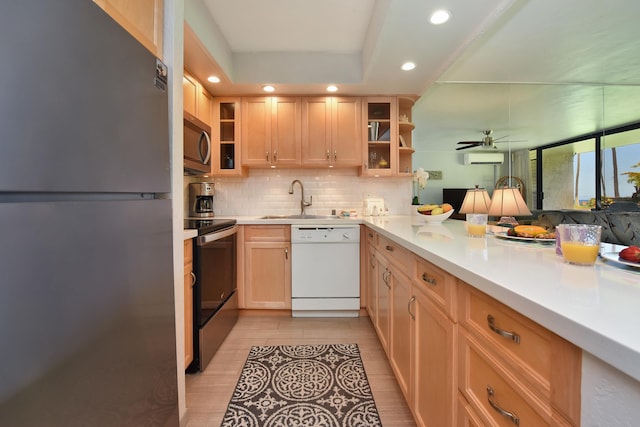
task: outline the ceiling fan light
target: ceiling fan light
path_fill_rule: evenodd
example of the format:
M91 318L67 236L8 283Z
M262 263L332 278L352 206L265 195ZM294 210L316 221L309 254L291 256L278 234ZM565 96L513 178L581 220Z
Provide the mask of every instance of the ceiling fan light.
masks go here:
M416 65L415 63L411 62L405 62L401 67L401 69L405 71L409 71L415 69Z
M446 22L450 19L451 15L449 11L442 9L438 10L437 10L431 14L430 18L430 22L434 25L438 25L442 24Z

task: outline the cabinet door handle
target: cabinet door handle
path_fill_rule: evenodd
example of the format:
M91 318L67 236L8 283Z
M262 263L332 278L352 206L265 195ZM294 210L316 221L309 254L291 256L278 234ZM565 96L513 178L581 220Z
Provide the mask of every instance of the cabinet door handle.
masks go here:
M327 149L326 154L326 159L329 160L330 158L330 151L331 150Z
M373 238L373 233L368 233L368 237L371 238Z
M394 251L394 248L392 246L388 245L385 248L387 251L392 252Z
M415 301L416 300L415 296L412 296L409 300L407 306L407 310L410 316L413 320L415 320L415 316L411 311L411 306Z
M488 401L492 408L505 417L510 419L515 425L519 425L519 419L517 415L511 412L505 410L500 407L492 398L494 395L494 391L489 384L487 387L487 397Z
M391 287L389 283L389 280L391 275L391 271L390 271L386 268L385 267L385 271L383 274L383 281L386 286L390 289Z
M337 150L334 150L334 161L338 160L337 159Z
M371 254L373 255L370 255L370 265L372 269L375 268L375 255Z
M288 248L289 247L285 248L285 258L286 260L290 259L288 257Z
M192 279L191 287L192 285L193 287L196 283L196 276L194 272L192 272L194 271L190 272Z
M266 159L268 163L270 160L270 154L268 150L266 153Z
M489 314L487 318L489 328L497 334L509 339L513 340L516 344L520 344L520 336L516 333L503 330L495 326L495 320L493 316Z
M422 280L428 284L436 286L437 285L437 281L435 278L431 278L426 274L428 273L423 273L422 276Z
M276 162L277 160L277 150L274 150L273 155L273 161Z

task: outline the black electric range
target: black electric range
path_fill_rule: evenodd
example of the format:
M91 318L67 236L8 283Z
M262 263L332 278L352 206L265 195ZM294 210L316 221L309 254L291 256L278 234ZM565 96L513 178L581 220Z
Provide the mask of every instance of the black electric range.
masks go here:
M204 219L184 219L184 229L193 229L198 231L198 236L211 233L217 231L227 228L237 223L236 219L227 219L209 218Z

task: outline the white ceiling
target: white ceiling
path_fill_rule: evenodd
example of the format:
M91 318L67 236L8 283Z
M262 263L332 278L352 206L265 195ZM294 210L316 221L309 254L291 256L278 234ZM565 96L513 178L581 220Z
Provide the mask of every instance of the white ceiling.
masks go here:
M636 0L208 0L185 0L185 66L201 80L214 73L222 78L221 84L206 84L214 96L260 94L263 84L274 84L277 94L325 94L327 84L337 84L342 95L391 94L417 95L421 97L414 109L415 138L421 149L450 151L458 147L456 141L481 139L483 129L494 129L494 137L509 135L503 140L523 140L527 142L498 145L514 149L536 146L640 119L640 3ZM440 7L449 10L453 18L439 27L428 23L429 14ZM413 61L418 66L412 71L400 71L404 61Z

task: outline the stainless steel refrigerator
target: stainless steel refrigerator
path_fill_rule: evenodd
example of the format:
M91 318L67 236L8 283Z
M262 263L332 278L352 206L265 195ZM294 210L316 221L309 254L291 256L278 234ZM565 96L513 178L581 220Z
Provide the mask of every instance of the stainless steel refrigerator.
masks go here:
M178 424L176 347L175 338L170 191L170 157L166 68L90 0L23 0L0 2L0 226L0 426L174 426Z

